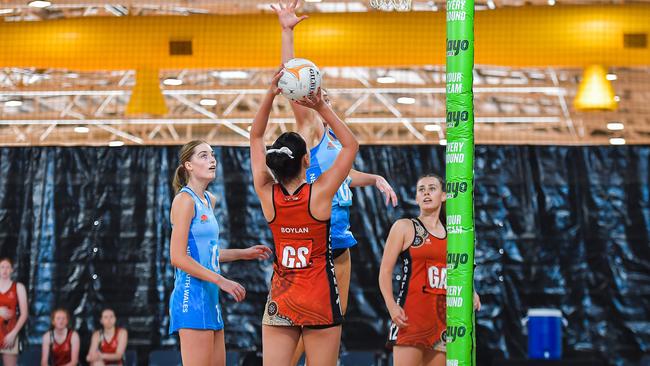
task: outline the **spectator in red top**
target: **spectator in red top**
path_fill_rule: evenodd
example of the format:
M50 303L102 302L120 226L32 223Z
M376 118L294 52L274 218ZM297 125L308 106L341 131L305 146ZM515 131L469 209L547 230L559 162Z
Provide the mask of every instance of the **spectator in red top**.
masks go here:
M19 343L18 334L28 318L28 304L26 291L24 285L18 282L12 281L13 266L12 261L8 258L2 258L0 261L0 354L2 354L2 361L4 366L16 366L19 349Z
M107 308L102 311L100 321L102 329L94 332L92 336L90 347L86 359L89 363L92 366L123 365L123 357L128 341L128 331L123 328L116 327L116 318L115 313L111 308Z
M45 333L42 338L41 366L77 366L80 346L80 340L76 331L68 328L70 317L67 310L59 308L52 312L51 317L52 330Z

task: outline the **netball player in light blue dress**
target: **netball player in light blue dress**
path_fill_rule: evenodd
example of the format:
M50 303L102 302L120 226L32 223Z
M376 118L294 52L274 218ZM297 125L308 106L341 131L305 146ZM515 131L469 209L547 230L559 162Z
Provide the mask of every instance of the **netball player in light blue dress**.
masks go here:
M225 356L224 325L219 300L219 290L226 292L237 302L242 301L246 293L243 286L222 276L220 272L219 263L238 260L268 259L271 253L270 249L262 245L258 245L245 249L220 249L218 244L219 240L219 226L213 212L216 199L212 194L206 191L208 184L215 178L216 164L213 151L209 144L202 141L191 141L182 147L180 154L180 163L176 171L173 184L177 194L173 201L170 216L172 227L170 250L171 264L176 267L174 288L170 300L170 333L178 333L180 337L182 360L184 365L225 365Z

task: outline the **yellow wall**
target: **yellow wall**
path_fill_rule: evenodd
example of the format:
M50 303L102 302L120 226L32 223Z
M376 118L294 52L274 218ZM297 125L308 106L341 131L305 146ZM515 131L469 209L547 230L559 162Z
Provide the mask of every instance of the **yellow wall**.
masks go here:
M38 22L0 23L0 67L24 67L63 68L81 70L275 67L279 64L280 34L275 15L197 15L186 17L137 17L83 18ZM650 49L623 49L623 36L625 32L650 34L650 5L620 5L616 6L588 6L516 7L476 13L476 63L510 66L561 66L582 67L593 63L616 66L650 65ZM444 64L445 38L445 12L374 13L314 14L297 28L296 43L297 56L309 58L321 66L384 66ZM193 40L194 55L190 56L168 56L168 40Z

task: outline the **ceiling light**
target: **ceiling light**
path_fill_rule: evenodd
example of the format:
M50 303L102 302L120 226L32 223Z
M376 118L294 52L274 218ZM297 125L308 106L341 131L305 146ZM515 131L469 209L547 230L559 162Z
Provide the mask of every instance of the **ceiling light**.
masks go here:
M32 1L28 3L28 6L36 8L45 8L50 6L52 2L48 1L36 0L37 1Z
M23 102L19 100L10 100L5 102L5 107L18 107L22 106Z
M615 145L625 145L626 143L625 139L623 138L610 138L610 144Z
M316 4L316 8L321 12L327 13L330 12L347 12L347 4L346 2L342 2L338 1L340 2L328 2L322 3L320 2Z
M323 1L321 0L305 0L305 2L316 3Z
M223 79L244 79L248 78L248 73L244 71L221 71L219 72L215 72L214 71L213 76L222 78Z
M123 141L115 140L114 141L110 141L108 145L111 147L120 147L124 145L124 143Z
M624 124L619 122L609 122L611 123L607 123L607 128L612 131L619 131L624 129Z
M368 8L361 2L350 2L347 4L348 12L364 12L368 11Z
M441 129L439 125L435 124L428 124L424 126L424 128L425 130L431 132L440 131Z
M413 104L415 103L415 99L410 97L401 97L397 99L397 103L402 104Z
M495 4L493 0L488 0L487 3L488 8L492 10L493 9L495 9Z
M606 75L606 79L610 81L618 80L617 79L617 75L615 74L610 73Z
M393 77L389 76L385 76L377 78L377 82L383 84L395 83L396 81L397 80Z
M13 13L13 9L0 9L0 15L9 14Z
M183 84L182 80L174 78L168 78L163 81L164 86L165 85L170 86L178 86Z
M447 145L447 140L445 139L440 139L439 142L439 144L443 146Z
M213 106L217 105L217 101L215 99L211 99L205 98L203 99L201 99L199 103L202 106Z
M25 84L33 84L42 79L42 76L38 74L32 74L25 80Z
M615 94L612 86L610 82L606 77L606 71L604 67L600 65L592 65L585 68L574 102L574 107L579 110L614 110L618 107L614 98Z
M84 126L78 126L74 128L74 132L79 133L87 133L89 132L89 128Z
M555 5L556 1L554 0L548 0L548 5L553 6Z

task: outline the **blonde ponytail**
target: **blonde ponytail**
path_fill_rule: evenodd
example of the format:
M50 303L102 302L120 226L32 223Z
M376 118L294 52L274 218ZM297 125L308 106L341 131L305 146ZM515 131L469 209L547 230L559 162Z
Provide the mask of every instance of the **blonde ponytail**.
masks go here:
M184 164L189 161L194 153L194 149L198 146L205 143L204 141L200 140L193 140L183 145L180 151L179 156L179 165L175 171L172 184L176 194L185 186L188 184L189 178L189 174L185 168Z

